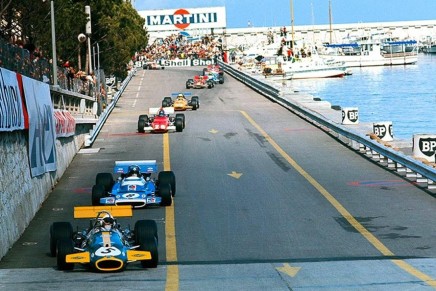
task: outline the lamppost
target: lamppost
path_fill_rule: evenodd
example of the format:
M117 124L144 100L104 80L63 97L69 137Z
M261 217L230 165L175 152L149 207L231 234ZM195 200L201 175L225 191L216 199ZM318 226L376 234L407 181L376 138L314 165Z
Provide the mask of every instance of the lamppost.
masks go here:
M56 45L55 26L54 7L54 1L51 1L51 25L52 45L52 53L53 73L53 84L54 86L58 86L57 75L57 64Z
M84 43L87 39L86 35L82 33L81 32L78 36L78 40L80 44L79 43L78 54L78 69L80 70L82 69L81 60L81 43Z
M85 13L87 16L86 30L85 31L87 36L88 46L88 55L89 63L88 70L88 74L91 75L93 71L92 66L91 44L91 21L91 11L90 6L85 6Z

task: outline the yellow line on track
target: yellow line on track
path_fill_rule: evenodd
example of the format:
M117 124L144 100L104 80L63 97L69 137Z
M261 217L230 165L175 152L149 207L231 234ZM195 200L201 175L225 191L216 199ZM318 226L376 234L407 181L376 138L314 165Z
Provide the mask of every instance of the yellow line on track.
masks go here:
M174 207L175 203L173 199L172 205L165 207L165 229L166 251L166 261L169 263L173 262L177 262L176 235L175 234L175 224ZM167 264L167 273L165 290L172 291L179 290L179 269L177 264L171 265ZM171 170L170 161L169 138L168 132L163 135L163 170L167 171Z
M314 187L320 192L341 215L364 237L379 251L385 256L395 256L393 252L391 251L379 240L361 224L356 219L321 185L312 177L283 150L245 111L240 111L243 116L253 125L272 146L282 157ZM390 260L397 266L431 286L436 288L436 280L415 268L403 260Z

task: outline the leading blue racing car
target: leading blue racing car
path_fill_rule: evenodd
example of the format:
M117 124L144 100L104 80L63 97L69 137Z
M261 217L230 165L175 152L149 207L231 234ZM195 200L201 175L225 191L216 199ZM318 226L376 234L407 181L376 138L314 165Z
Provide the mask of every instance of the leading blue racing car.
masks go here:
M89 227L82 230L74 231L70 222L54 222L50 227L50 255L57 258L57 266L59 270L73 270L76 264L80 264L90 270L100 272L110 272L123 271L129 263L136 262L140 262L143 268L156 268L158 264L158 235L156 222L153 220L140 220L136 221L133 231L128 227L122 228L114 217L128 217L133 215L132 206L125 205L123 206L116 206L74 207L74 218L91 218Z
M176 191L175 176L172 171L159 171L157 180L150 175L158 172L156 160L139 160L137 161L116 161L114 167L114 173L121 175L115 181L111 173L98 173L96 177L96 182L92 189L92 205L131 205L135 208L142 208L146 206L170 206Z

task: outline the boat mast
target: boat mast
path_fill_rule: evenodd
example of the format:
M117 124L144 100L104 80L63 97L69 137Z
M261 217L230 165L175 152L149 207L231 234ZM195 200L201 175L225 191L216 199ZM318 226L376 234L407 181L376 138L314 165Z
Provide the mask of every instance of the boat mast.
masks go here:
M332 44L332 19L331 4L331 0L329 0L329 15L330 31L330 44Z
M291 16L291 33L292 39L291 48L294 49L294 15L293 0L290 0Z
M312 41L314 45L315 43L315 26L314 28L315 23L314 16L313 1L311 1L311 8L312 24L312 32L313 30L312 37Z

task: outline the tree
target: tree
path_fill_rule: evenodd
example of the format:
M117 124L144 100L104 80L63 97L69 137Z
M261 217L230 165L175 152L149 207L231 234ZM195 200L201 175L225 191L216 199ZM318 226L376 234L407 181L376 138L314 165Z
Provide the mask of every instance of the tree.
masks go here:
M148 36L144 26L145 20L138 14L129 1L117 0L54 0L56 41L56 49L60 64L67 59L77 67L79 51L81 56L86 56L86 46L79 43L77 38L80 33L85 33L86 17L84 5L89 5L91 9L91 16L92 30L91 39L92 45L98 43L100 50L100 66L107 74L112 74L123 79L127 75L126 66L135 52L147 46ZM47 0L2 0L0 4L0 36L9 41L14 42L19 41L31 51L36 48L44 57L51 58L51 1Z

